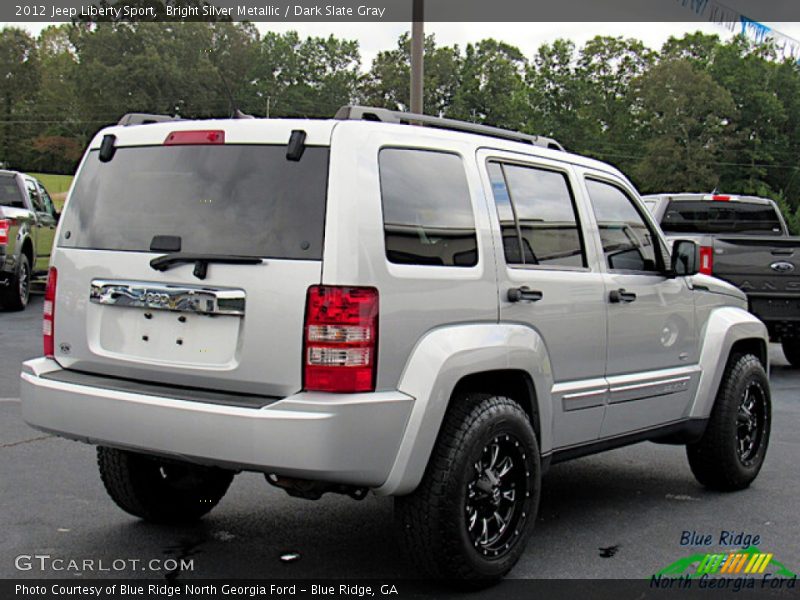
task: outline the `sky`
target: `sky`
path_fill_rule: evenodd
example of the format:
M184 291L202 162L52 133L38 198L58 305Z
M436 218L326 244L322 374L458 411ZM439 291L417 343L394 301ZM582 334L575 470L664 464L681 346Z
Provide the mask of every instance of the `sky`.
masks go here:
M732 36L724 27L704 21L687 22L606 22L484 23L425 23L426 34L434 34L438 45L450 45L457 44L462 47L468 43L491 37L518 47L529 58L533 56L540 45L562 38L570 39L580 46L597 35L632 37L641 40L649 47L657 50L671 36L679 37L686 33L697 31L719 35L723 40ZM284 23L255 23L262 33L269 30L280 32L295 30L302 36L328 36L332 34L340 38L359 40L363 68L367 69L378 52L395 47L399 35L410 28L406 23L325 23ZM796 40L800 40L800 22L764 23L777 31ZM0 25L22 26L35 35L50 23L0 23Z

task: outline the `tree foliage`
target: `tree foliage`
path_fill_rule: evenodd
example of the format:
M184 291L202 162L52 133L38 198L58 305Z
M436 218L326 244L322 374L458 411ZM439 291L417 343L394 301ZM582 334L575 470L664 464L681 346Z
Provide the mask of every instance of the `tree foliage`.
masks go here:
M736 116L736 108L730 93L714 81L710 74L699 70L687 59L675 59L662 62L650 70L640 81L640 117L649 136L645 142L644 153L634 172L639 181L646 181L652 188L667 191L700 190L710 191L720 185L719 166L730 156L731 134Z
M40 63L36 41L24 30L16 28L6 28L0 31L0 113L2 117L2 156L0 162L11 162L18 153L22 142L20 134L29 133L34 125L31 115L36 94L40 87ZM22 122L17 125L16 121Z
M360 81L360 96L367 105L399 110L410 110L410 36L405 33L400 36L396 49L379 52L370 69ZM423 99L423 109L426 114L441 116L445 114L452 103L459 84L459 77L462 67L462 60L458 47L437 46L434 35L428 35L424 40Z
M796 63L778 60L773 49L738 38L723 42L717 36L695 33L669 39L657 53L633 38L595 37L579 48L565 39L542 45L532 57L501 40L487 39L463 47L438 45L433 35L425 37L424 112L552 136L569 149L613 163L629 175L643 192L720 190L769 196L779 201L790 222L800 226L800 70ZM356 102L402 110L409 109L410 37L403 33L394 47L378 53L370 66L362 65L358 42L333 36L303 38L294 32L261 34L251 23L197 22L130 23L109 21L83 22L47 27L37 39L13 26L0 31L0 163L28 170L71 172L80 152L94 132L128 112L156 112L198 118L229 115L235 106L256 116L329 117L342 105Z
M329 117L341 106L352 102L356 96L359 78L360 58L357 42L337 39L333 35L327 38L311 37L303 40L294 31L283 35L269 32L256 45L252 63L244 80L248 82L241 95L245 100L245 107L255 114L275 116Z

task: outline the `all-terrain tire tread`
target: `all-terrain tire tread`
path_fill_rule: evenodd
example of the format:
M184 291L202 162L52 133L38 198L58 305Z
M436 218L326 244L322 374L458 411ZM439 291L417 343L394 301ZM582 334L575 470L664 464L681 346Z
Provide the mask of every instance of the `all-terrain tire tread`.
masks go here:
M499 412L508 411L527 421L527 415L519 405L510 398L480 393L472 393L454 400L450 406L421 483L412 495L396 498L401 534L407 554L416 568L421 572L438 579L475 579L475 572L461 559L459 549L462 543L455 535L452 528L447 528L441 515L446 501L445 494L445 484L452 473L456 462L461 453L468 450L465 446L467 433L482 422L493 419Z
M130 514L148 521L159 523L186 523L196 521L209 512L217 505L224 495L233 478L233 473L219 469L209 470L209 474L212 478L191 493L170 494L170 490L149 485L135 484L139 476L137 469L142 467L139 461L148 460L136 454L111 448L97 447L97 460L102 482L108 494L121 509Z
M699 441L686 447L691 470L698 481L707 488L720 491L735 491L748 487L755 476L744 472L736 454L727 450L730 446L731 437L735 435L736 419L738 408L737 385L746 372L755 369L764 372L760 360L752 354L736 354L730 358L717 395L705 433Z
M107 492L114 502L123 510L133 515L147 520L152 517L141 501L131 481L131 476L129 466L128 455L108 448L98 447L97 452L97 462L102 481Z

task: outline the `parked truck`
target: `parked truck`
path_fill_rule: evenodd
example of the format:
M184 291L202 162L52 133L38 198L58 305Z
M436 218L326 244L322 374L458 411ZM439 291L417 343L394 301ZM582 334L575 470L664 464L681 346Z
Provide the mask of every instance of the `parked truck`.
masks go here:
M771 341L781 343L786 357L792 366L800 369L800 237L792 237L776 204L772 200L758 197L715 194L682 193L644 196L644 202L653 213L668 238L693 239L700 247L700 272L718 277L735 285L747 294L749 310L767 325Z
M35 278L46 275L58 218L58 213L45 187L35 177L14 171L0 170L0 307L6 310L24 310L28 302L31 284Z

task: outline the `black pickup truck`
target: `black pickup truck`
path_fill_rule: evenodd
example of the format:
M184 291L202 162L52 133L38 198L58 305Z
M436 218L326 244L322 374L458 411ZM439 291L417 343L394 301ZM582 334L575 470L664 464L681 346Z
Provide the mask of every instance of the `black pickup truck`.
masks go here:
M766 323L772 341L781 343L787 360L796 368L800 368L800 237L791 237L777 206L772 200L757 197L716 194L651 194L643 198L668 238L694 239L700 247L701 272L726 280L743 290L748 296L750 311Z
M59 215L47 191L39 181L28 175L13 171L0 170L0 308L7 310L23 310L27 305L32 280L47 272L54 235Z

